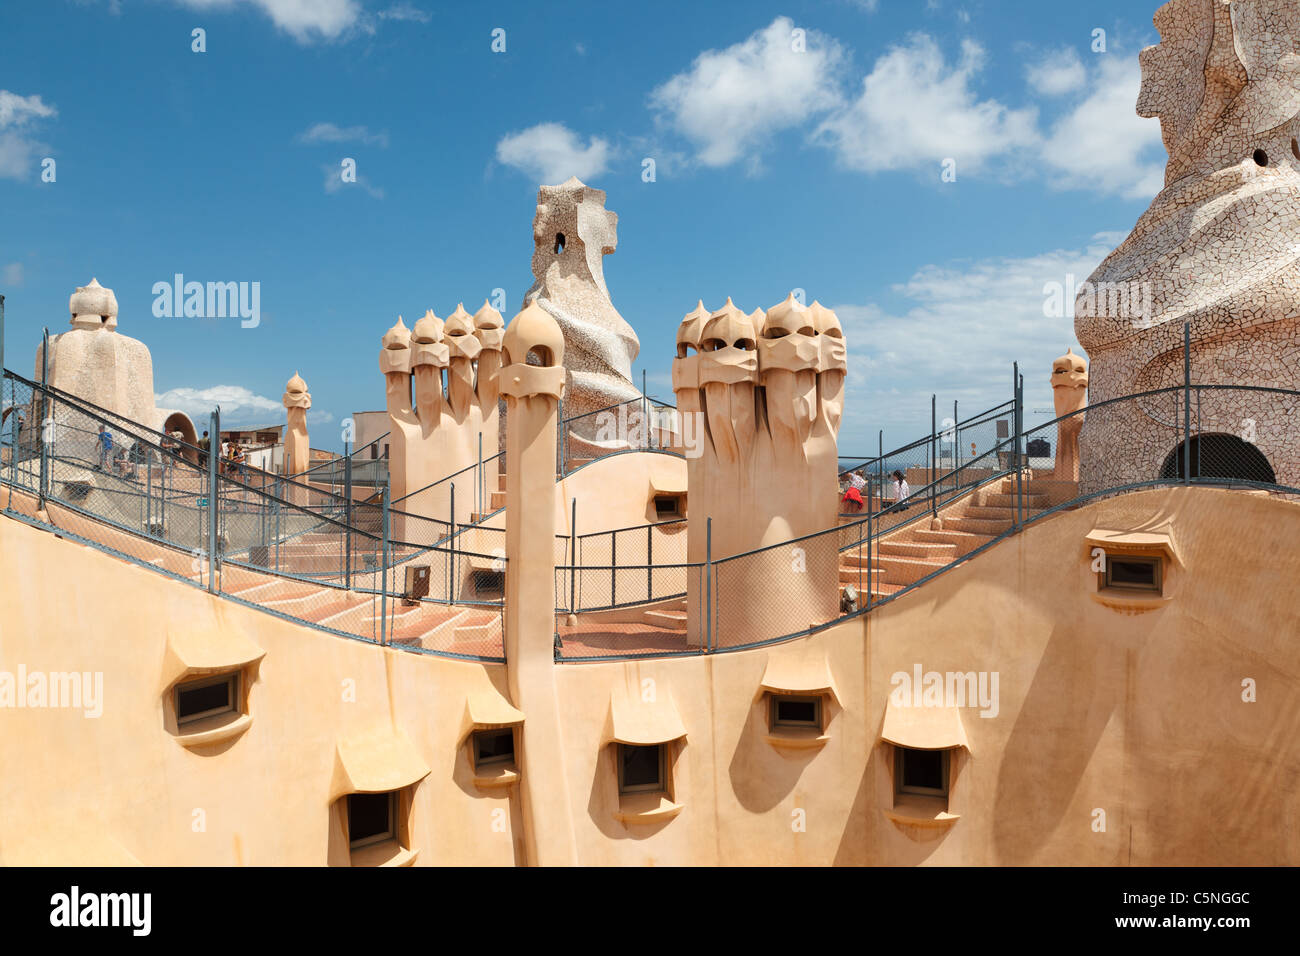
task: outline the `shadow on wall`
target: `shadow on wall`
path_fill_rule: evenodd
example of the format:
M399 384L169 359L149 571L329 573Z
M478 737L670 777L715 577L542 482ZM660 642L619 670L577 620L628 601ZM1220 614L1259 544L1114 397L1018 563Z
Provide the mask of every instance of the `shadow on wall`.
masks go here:
M745 726L735 748L729 768L731 788L741 806L755 814L767 813L782 803L795 788L806 767L822 750L814 748L793 750L777 748L767 741L770 703L767 693L761 693L751 704ZM824 727L840 729L833 723L841 709L833 697L828 697L823 704L825 710Z
M1035 849L1046 847L1062 821L1116 709L1123 706L1132 685L1128 674L1134 652L1094 634L1081 633L1078 624L1055 624L1001 756L993 808L993 852L996 865L1020 865L1052 862L1035 858ZM1112 835L1127 823L1113 816L1107 823ZM1130 862L1122 856L1108 862L1116 866ZM1077 820L1078 828L1088 827L1089 819ZM1123 766L1113 768L1119 778Z

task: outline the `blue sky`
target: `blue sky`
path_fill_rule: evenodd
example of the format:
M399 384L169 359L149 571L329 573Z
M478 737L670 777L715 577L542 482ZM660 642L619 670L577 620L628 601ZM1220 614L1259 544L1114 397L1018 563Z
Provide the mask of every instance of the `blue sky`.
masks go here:
M930 393L969 412L1009 397L1012 361L1023 363L1030 410L1050 408L1050 361L1074 343L1071 317L1044 315L1044 284L1084 278L1129 229L1161 186L1164 157L1157 121L1136 118L1137 51L1155 41L1153 0L928 0L615 4L605 2L436 4L422 0L55 0L0 9L0 290L7 298L6 364L29 375L41 328L67 329L67 296L93 276L117 292L120 330L150 346L161 403L198 413L220 400L226 422L283 421L283 383L298 369L313 392L312 445L338 449L341 419L384 402L377 357L381 335L397 318L476 307L499 287L512 317L529 285L536 186L576 175L604 191L620 218L618 251L604 261L613 302L638 333L651 393L666 398L676 325L700 298L713 309L730 296L746 311L779 303L795 287L837 310L846 327L852 375L840 447L845 454L913 439L929 426ZM261 283L261 321L154 317L152 287L179 272L188 280ZM342 159L355 159L358 182L340 181ZM205 30L206 52L192 51L194 28ZM42 182L43 159L55 160L55 182ZM655 182L642 181L644 159L655 159ZM492 52L495 29L505 30L505 52ZM956 182L941 177L947 159L955 160ZM1105 52L1094 52L1096 30L1105 30Z

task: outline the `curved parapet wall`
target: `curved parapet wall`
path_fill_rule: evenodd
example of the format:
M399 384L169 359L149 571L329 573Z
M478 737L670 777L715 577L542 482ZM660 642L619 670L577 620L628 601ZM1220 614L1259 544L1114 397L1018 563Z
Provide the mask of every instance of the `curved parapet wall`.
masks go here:
M1040 523L913 593L798 642L722 655L558 667L559 735L579 862L592 865L1005 864L1048 865L1295 865L1300 859L1289 781L1300 772L1300 743L1291 731L1300 694L1297 597L1276 583L1300 576L1300 557L1293 546L1298 506L1272 498L1196 487L1148 491L1097 503ZM504 666L446 660L327 635L227 601L6 518L0 520L0 698L7 730L0 738L0 761L40 771L8 776L0 786L0 862L175 865L347 865L350 855L336 816L340 781L395 780L408 796L414 865L512 865L524 859L518 790L507 775L477 776L467 746L474 727L516 726L521 746L534 748L530 710L508 704ZM1178 593L1161 608L1134 615L1098 603L1089 540L1135 540L1135 529L1158 530L1180 563ZM251 660L247 722L234 739L193 749L167 724L167 690L187 668ZM894 791L894 740L955 748L946 806L924 826ZM646 812L620 798L614 760L619 741L661 739L670 750L671 805ZM825 709L817 738L785 740L768 725L773 693L820 697ZM91 692L78 706L14 706L19 668L28 687L53 674L89 675ZM949 707L945 685L925 704L930 674L972 676L973 697ZM920 671L922 709L900 712L901 689ZM63 581L79 580L79 601L66 601ZM193 829L195 807L205 809L205 832ZM539 768L538 788L556 784Z

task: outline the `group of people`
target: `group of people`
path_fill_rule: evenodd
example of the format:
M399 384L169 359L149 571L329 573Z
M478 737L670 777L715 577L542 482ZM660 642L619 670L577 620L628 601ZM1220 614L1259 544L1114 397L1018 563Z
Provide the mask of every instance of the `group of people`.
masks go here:
M868 483L862 469L841 474L842 509L847 513L857 513L862 511L864 504L862 492ZM900 470L896 470L890 475L894 482L895 502L888 510L906 511L909 506L906 501L912 495L904 473Z
M129 448L126 444L115 441L113 434L102 422L97 435L98 453L97 470L126 477L135 478L139 476L140 467L146 463L148 451L145 443L139 439L132 442ZM178 454L183 436L180 431L175 431L161 438L160 447L162 453L158 457L161 473L165 473L170 469L172 456Z
M228 440L222 440L219 451L218 466L221 474L227 476L246 477L248 468L246 451L239 443ZM206 468L211 448L211 440L208 431L204 431L198 443L200 451L199 459L201 467Z

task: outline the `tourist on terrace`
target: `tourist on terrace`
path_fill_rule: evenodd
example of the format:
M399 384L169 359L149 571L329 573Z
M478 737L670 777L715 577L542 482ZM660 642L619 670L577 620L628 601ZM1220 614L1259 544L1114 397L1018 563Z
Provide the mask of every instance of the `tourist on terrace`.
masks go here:
M860 470L847 474L847 486L842 501L847 513L856 513L861 511L863 507L862 489L866 487L866 481Z
M895 483L895 510L906 511L909 506L905 503L911 494L910 488L906 480L904 473L900 470L896 470L892 473Z
M99 452L99 470L104 471L109 471L113 444L112 436L104 424L101 424L98 435L100 447Z
M206 468L210 449L210 440L208 431L205 430L198 444L201 451L199 458L200 467Z

